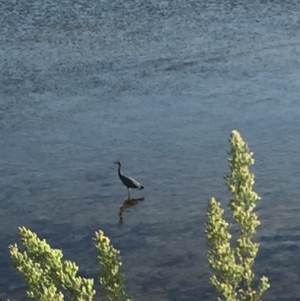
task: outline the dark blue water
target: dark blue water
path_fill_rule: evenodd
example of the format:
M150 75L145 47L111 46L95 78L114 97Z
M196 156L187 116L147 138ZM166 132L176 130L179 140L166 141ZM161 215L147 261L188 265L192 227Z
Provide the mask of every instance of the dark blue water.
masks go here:
M0 297L20 299L25 292L17 273L11 268L7 246L17 241L17 227L23 224L47 239L53 247L62 248L66 257L79 263L83 276L97 277L97 267L92 242L94 231L102 228L121 252L128 291L137 300L187 300L212 299L214 294L208 282L209 270L205 254L205 224L207 199L216 195L225 206L229 198L222 178L227 171L228 138L232 129L238 129L255 154L256 189L262 199L258 206L258 213L262 222L258 235L261 246L256 272L269 277L272 287L264 298L270 300L300 300L299 279L299 197L300 36L299 5L297 1L151 1L53 1L1 2L0 7L1 32L0 37L0 224ZM120 209L128 195L117 176L115 160L123 162L124 173L133 176L145 186L146 190L133 192L133 198L146 198L120 214Z

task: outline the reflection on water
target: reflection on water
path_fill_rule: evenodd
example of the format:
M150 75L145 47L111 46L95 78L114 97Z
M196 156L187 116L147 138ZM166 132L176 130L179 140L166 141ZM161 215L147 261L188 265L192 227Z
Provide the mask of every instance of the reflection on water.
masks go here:
M124 219L123 217L123 213L128 209L135 206L140 202L145 200L145 198L143 197L139 198L130 198L124 201L123 205L120 207L119 216L119 220L120 224L123 224Z

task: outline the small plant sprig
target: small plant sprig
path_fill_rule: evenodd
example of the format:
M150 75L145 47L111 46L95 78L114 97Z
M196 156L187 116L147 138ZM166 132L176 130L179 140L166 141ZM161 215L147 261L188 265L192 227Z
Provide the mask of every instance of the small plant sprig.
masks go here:
M97 257L100 264L99 273L99 280L102 286L103 293L109 301L132 301L131 297L125 293L124 288L124 275L119 272L122 262L119 256L119 251L115 249L110 243L109 238L104 235L103 231L98 231L95 233L94 244L97 251Z
M63 255L62 251L58 249L52 249L45 239L41 240L35 233L24 227L19 227L19 234L25 250L21 252L16 244L9 246L9 251L15 268L23 274L24 282L28 285L27 296L38 301L62 301L66 300L75 301L92 301L96 293L94 289L94 280L77 276L79 268L74 262L68 261L62 261ZM98 254L98 260L101 266L99 271L100 279L103 289L103 294L108 300L115 301L130 301L131 299L124 291L124 276L118 271L122 263L118 255L118 251L114 249L109 240L101 231L97 231L94 240L94 244Z
M44 240L39 239L37 235L24 227L19 227L19 234L21 237L21 241L25 248L25 252L20 252L16 244L8 246L15 268L23 274L25 283L29 286L27 293L28 297L32 298L39 301L61 301L65 300L65 296L61 289L62 288L69 293L71 301L91 301L95 293L93 287L94 283L94 279L87 279L76 276L79 268L74 262L68 261L62 261L63 254L61 250L51 248L49 244Z
M232 243L232 236L229 232L229 223L224 220L223 215L224 211L219 203L215 198L211 198L208 204L207 214L208 218L206 225L207 243L210 249L207 254L209 263L215 274L210 278L211 282L227 301L247 300L248 301L259 301L262 295L270 286L268 279L264 276L260 279L257 285L254 284L255 275L252 269L257 254L259 249L259 244L252 240L260 223L257 216L253 211L255 209L256 203L260 198L253 189L254 181L254 174L250 172L249 167L254 164L253 153L249 150L248 146L237 131L232 131L229 142L231 146L228 162L230 169L230 173L224 177L228 188L233 195L229 203L233 219L238 229L238 238ZM224 300L220 298L216 300Z

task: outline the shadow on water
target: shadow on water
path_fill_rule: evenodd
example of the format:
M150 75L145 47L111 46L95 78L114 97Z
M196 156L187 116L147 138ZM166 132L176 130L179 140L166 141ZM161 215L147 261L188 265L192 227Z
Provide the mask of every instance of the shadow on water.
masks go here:
M128 209L135 206L140 202L145 200L145 198L143 197L139 198L131 198L124 201L122 206L120 207L119 216L119 223L122 224L123 224L123 213Z

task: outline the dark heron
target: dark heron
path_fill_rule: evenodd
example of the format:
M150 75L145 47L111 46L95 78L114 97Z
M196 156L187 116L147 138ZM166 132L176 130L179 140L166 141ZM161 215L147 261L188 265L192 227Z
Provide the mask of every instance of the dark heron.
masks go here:
M114 163L119 165L118 172L119 177L123 184L127 187L128 191L128 199L130 199L131 188L138 189L140 189L141 190L145 188L138 182L134 179L130 177L128 177L122 174L121 169L121 163L118 161Z

